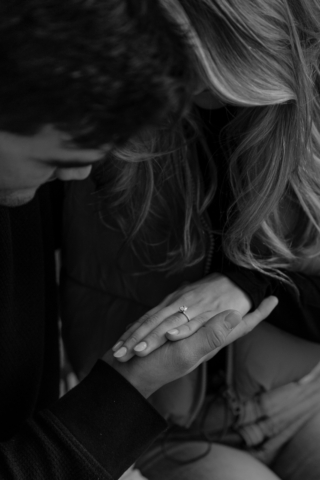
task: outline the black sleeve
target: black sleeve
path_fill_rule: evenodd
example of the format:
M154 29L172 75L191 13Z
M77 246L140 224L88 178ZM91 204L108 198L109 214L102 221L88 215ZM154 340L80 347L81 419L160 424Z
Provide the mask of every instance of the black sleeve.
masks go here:
M147 401L117 372L102 361L98 361L90 374L77 386L50 408L43 411L25 424L13 438L0 444L0 478L26 480L71 480L116 479L131 466L149 445L166 427L166 423Z
M221 272L236 284L251 298L252 304L252 310L256 309L263 299L270 295L276 295L279 300L279 304L269 318L270 322L289 332L302 337L311 341L320 341L320 276L314 276L296 272L285 272L294 284L296 289L291 286L287 283L273 278L259 272L237 266L227 261L225 261Z

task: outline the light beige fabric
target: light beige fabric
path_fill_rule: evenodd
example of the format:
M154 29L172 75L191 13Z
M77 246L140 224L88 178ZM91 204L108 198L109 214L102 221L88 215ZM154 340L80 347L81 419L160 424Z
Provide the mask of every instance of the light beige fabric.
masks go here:
M166 385L156 392L150 397L150 401L153 405L165 419L171 423L187 428L190 426L197 416L204 402L206 387L207 372L206 363L204 363L188 375Z

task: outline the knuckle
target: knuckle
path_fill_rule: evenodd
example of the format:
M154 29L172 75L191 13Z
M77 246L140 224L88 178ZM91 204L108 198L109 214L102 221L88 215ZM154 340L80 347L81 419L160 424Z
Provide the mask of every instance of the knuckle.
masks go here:
M156 330L149 334L148 337L144 340L149 344L147 345L151 344L158 343L160 338L164 336L162 333Z
M135 332L127 341L127 343L126 341L128 347L131 347L129 346L133 345L139 341L140 341L140 337Z
M171 325L175 325L183 323L187 321L186 317L180 312L178 313L176 313L171 317L170 322Z
M144 337L147 333L158 325L158 316L153 315L146 318L143 322L141 321L135 325L137 325L137 328L131 333L130 338L130 343L132 342L134 343Z
M157 314L153 314L155 315L151 315L145 320L144 325L144 326L148 327L152 327L156 325L158 325L159 321L159 315Z
M189 336L194 333L194 329L192 327L189 322L182 325L179 329L179 335L184 337Z
M191 292L185 292L181 298L182 303L189 307L190 306L194 303L194 294L191 290Z
M145 313L138 321L133 324L136 325L140 325L142 324L150 318L151 314L149 313Z
M179 327L179 326L183 324L183 319L179 316L175 316L171 318L162 325L163 328L162 329L163 331L167 331L173 328Z
M223 346L225 342L225 334L224 330L220 327L210 331L210 335L208 335L208 340L210 348L213 349L219 348Z
M209 315L205 313L201 314L197 317L197 322L201 324L202 324L207 322L210 317L211 319L210 315Z

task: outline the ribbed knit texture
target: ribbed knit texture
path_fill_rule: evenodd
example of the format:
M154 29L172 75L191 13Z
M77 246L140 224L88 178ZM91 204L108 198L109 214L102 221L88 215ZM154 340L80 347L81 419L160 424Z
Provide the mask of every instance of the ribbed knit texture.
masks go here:
M84 480L118 478L166 426L165 422L150 406L137 391L118 374L105 364L99 364L87 378L85 383L79 385L66 397L58 402L59 382L59 365L57 295L55 280L54 257L55 236L54 223L55 216L52 210L52 191L58 185L46 185L33 201L23 207L9 208L0 207L0 431L0 478L23 480Z

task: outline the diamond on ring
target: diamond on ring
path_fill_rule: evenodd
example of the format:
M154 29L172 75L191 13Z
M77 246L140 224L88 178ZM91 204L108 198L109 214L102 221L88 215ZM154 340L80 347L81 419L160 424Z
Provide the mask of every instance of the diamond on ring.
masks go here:
M188 315L187 316L186 312L188 309L188 307L183 305L184 306L180 306L179 308L179 312L182 313L187 319L189 323L190 319Z
M183 305L184 306L180 306L179 309L180 312L183 313L187 311L188 307Z

